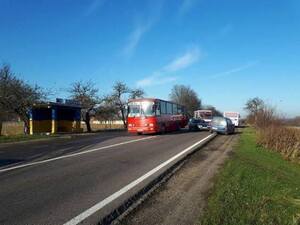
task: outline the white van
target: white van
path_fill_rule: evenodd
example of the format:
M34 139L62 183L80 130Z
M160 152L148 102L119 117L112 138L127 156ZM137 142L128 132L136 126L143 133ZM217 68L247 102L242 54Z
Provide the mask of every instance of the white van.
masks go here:
M236 127L238 127L240 122L239 123L240 119L240 115L239 112L224 112L223 116L230 119L235 126Z

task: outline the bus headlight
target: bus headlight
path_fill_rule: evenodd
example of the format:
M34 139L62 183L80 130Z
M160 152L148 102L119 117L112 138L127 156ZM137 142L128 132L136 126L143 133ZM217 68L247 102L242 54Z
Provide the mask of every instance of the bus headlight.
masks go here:
M149 123L149 127L154 127L154 124L153 123Z

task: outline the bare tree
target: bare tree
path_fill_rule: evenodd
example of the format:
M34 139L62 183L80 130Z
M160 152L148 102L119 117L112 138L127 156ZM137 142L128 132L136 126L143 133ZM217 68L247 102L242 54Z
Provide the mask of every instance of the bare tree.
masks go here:
M196 92L188 86L182 85L174 85L171 91L170 96L171 101L175 102L175 103L183 105L186 109L189 116L192 116L193 115L195 110L199 109L201 106L201 101Z
M248 111L250 114L254 114L258 113L262 108L263 110L264 105L265 105L263 100L257 97L250 99L246 102L246 105L244 109Z
M82 109L81 112L81 117L84 122L85 122L88 133L92 131L90 123L91 115L92 113L95 109L97 105L101 102L99 97L98 94L98 89L96 88L94 83L90 81L85 82L83 81L78 81L72 84L71 83L71 88L69 90L70 95L71 93L71 98L81 104Z
M285 118L284 121L285 124L291 126L295 126L300 127L300 116L297 116L293 118Z
M4 109L3 110L0 106L0 137L2 133L2 126L4 119L5 116Z
M124 128L128 127L127 126L127 113L128 99L131 98L138 98L143 97L144 93L145 92L141 89L132 89L127 86L124 82L117 81L113 86L113 91L111 95L106 98L106 101L109 102L113 103L119 112L120 114L121 119L123 122Z
M30 109L34 104L42 101L46 99L46 95L40 87L36 85L31 85L20 79L16 77L14 73L11 70L9 65L3 65L0 69L0 108L8 113L13 113L17 115L24 123L24 133L29 133L29 115Z
M130 99L134 99L139 98L143 96L144 96L145 93L144 90L143 90L139 88L131 90L130 97Z
M249 114L247 119L249 123L257 123L257 119L258 119L257 115L264 109L265 105L264 101L261 99L257 97L253 98L252 98L247 101L245 106L244 108Z
M104 121L112 121L118 119L118 114L119 110L118 109L114 104L114 103L110 101L106 101L107 97L106 97L104 101L97 107L95 116L97 120Z
M8 112L6 108L5 110L1 105L0 103L0 137L2 133L2 126L4 121L9 121L14 120L14 121L18 119L19 118L15 115L16 114L12 112Z

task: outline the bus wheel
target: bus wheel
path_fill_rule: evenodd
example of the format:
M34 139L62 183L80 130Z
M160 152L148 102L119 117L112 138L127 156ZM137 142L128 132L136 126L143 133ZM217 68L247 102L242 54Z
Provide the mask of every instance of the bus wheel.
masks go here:
M180 131L180 126L178 122L176 122L175 127L175 131Z
M161 134L165 134L166 132L166 126L164 125L162 125L160 131Z

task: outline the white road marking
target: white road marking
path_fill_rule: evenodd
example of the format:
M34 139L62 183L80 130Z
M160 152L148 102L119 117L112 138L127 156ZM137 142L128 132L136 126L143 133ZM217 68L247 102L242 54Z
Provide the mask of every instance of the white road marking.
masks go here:
M24 164L16 166L0 169L0 173L17 169L31 166L35 165L42 164L58 160L72 157L89 153L97 151L114 147L127 144L141 141L154 138L158 136L151 136L149 137L141 138L133 140L123 142L106 146L101 147L80 152L66 155L58 157L48 159L40 161L29 163Z
M137 179L125 186L119 190L90 208L80 214L64 224L65 225L76 225L78 224L90 216L122 195L139 184L140 183L148 178L164 167L178 158L191 150L195 147L211 137L215 135L216 134L211 134L192 145L182 151L156 167Z

